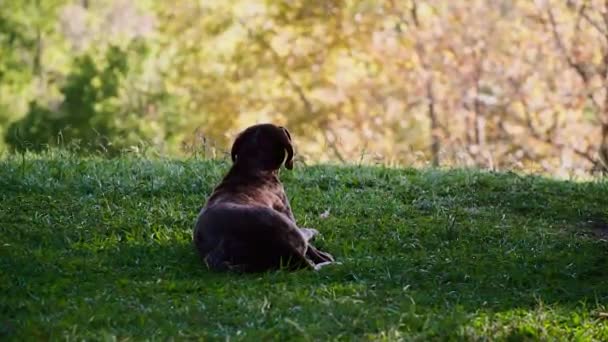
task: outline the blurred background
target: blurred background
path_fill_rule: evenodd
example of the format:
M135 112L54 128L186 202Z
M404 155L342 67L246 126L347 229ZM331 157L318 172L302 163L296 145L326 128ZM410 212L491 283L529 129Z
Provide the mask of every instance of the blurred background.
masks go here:
M288 126L296 142L301 161L405 165L465 166L538 172L561 176L604 174L608 169L608 2L596 0L464 0L348 0L186 0L164 1L141 0L0 0L0 151L42 150L58 145L85 153L98 152L110 155L145 150L172 156L199 154L212 157L225 153L236 133L250 124L270 121Z

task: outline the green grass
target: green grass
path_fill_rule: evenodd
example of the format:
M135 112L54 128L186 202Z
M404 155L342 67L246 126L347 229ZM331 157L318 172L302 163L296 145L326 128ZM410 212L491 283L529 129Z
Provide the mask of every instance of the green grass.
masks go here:
M130 157L108 160L53 153L41 156L9 156L0 162L0 340L93 339L155 339L268 340L272 339L321 340L539 340L608 340L608 319L602 318L608 310L608 242L604 239L608 225L608 183L559 181L510 173L319 166L281 172L299 224L321 230L316 245L331 252L343 264L326 267L319 272L304 271L243 275L211 273L201 265L191 245L191 232L197 212L228 166L226 162L196 160L150 160ZM331 208L327 219L319 215Z

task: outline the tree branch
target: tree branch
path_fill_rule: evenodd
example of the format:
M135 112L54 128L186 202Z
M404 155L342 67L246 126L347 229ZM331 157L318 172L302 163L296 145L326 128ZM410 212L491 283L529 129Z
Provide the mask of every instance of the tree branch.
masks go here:
M312 103L309 99L304 90L293 78L287 70L287 68L283 60L279 54L265 38L261 34L257 34L242 20L240 20L240 24L247 30L249 37L256 41L270 52L273 60L281 77L287 81L287 82L296 93L303 105L307 114L310 116L314 116L315 112ZM326 121L321 124L323 135L328 145L332 150L335 155L341 162L345 162L345 159L340 152L336 144L335 134L329 129L329 125Z
M547 11L549 18L549 23L550 21L553 36L558 48L565 58L567 62L579 75L586 85L589 81L589 77L584 69L580 64L575 62L570 55L567 48L560 35L557 28L557 25L552 9L548 6Z
M552 10L550 6L547 6L547 11L549 18L549 23L550 21L553 36L558 48L564 57L568 65L573 68L582 80L586 87L589 87L591 77L587 73L584 67L581 63L577 63L570 55L562 38L559 33L557 28L557 24ZM601 110L602 106L596 100L592 93L587 93L587 97L593 104L597 110Z
M287 70L283 61L277 51L273 48L271 44L264 39L260 34L256 34L246 26L250 37L254 39L270 52L275 63L278 67L279 74L288 82L291 87L296 93L303 104L308 114L314 114L313 107L311 102L308 98L303 89L291 76Z
M565 144L561 142L556 141L552 134L551 135L545 134L546 135L541 134L535 126L532 120L531 114L528 108L527 100L526 102L525 99L520 99L521 102L524 108L525 120L526 126L532 137L537 140L546 143L559 149L568 148L572 149L574 153L590 162L594 167L598 165L598 160L594 158L590 147L585 151ZM556 122L552 123L557 126Z

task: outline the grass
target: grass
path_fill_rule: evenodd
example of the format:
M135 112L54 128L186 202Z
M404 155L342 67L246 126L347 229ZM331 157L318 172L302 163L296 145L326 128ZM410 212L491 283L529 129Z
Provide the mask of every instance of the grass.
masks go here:
M510 173L494 173L466 170L425 170L360 167L314 166L281 173L299 224L321 230L316 244L334 254L343 264L324 268L319 272L276 272L254 275L215 274L202 267L191 246L191 231L197 212L228 166L227 162L198 160L154 160L126 157L109 160L53 153L45 155L9 156L0 162L0 340L153 339L272 340L608 340L608 241L608 183L560 181ZM330 209L328 218L319 216Z

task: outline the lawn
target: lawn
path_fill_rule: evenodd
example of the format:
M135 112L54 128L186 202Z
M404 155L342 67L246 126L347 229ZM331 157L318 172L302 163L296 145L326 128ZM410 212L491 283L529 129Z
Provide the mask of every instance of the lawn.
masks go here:
M250 275L212 273L203 267L192 248L191 233L195 218L206 197L230 165L226 161L149 159L127 156L115 159L86 158L57 152L42 155L6 156L0 162L0 340L126 339L289 340L608 340L608 182L561 181L538 177L467 170L401 169L349 166L310 166L281 173L298 222L322 232L314 244L330 252L343 264L328 266L320 271L278 272Z

